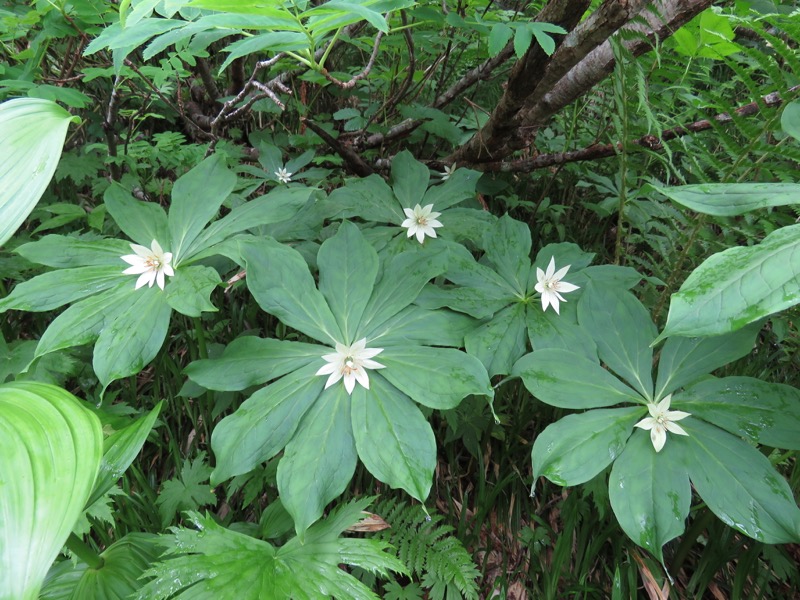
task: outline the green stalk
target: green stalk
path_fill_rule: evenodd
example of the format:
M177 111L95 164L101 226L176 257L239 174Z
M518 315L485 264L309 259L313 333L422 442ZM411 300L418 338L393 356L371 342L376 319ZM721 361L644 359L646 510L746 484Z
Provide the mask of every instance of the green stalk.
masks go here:
M104 567L104 559L77 536L72 532L66 541L66 547L81 560L88 565L90 569L98 570Z
M197 341L199 354L201 359L207 359L208 355L206 341L201 319L198 317L194 317L193 320L196 338Z

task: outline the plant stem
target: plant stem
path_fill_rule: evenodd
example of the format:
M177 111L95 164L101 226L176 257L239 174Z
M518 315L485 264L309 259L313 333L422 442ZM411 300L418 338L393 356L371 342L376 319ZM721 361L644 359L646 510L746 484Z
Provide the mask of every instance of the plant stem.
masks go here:
M198 344L198 348L199 354L201 359L207 359L208 355L205 336L204 332L201 318L195 316L193 319L196 338Z
M66 541L66 545L69 550L84 562L92 569L97 570L101 569L104 565L104 559L89 546L73 533L72 532Z

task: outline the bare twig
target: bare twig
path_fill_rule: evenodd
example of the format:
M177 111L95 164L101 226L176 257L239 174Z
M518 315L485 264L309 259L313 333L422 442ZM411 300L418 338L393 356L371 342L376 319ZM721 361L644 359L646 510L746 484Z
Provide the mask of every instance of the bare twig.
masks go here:
M304 118L303 121L307 127L319 136L343 158L352 172L360 176L365 177L374 173L373 169L363 160L363 158L349 146L343 144L338 140L334 138L325 130L309 119Z
M330 82L342 89L351 89L355 86L357 82L368 76L375 63L379 49L381 40L383 36L383 32L379 32L376 36L371 56L367 64L361 72L351 78L349 81L343 82L333 77L324 67L321 71L322 75Z
M115 126L118 115L120 97L119 90L122 80L121 75L117 75L114 81L111 94L106 110L106 114L103 123L103 129L105 133L108 147L108 153L110 157L115 158L118 156L117 145L117 139L115 130ZM112 180L119 180L121 175L120 168L116 163L112 162L109 166Z

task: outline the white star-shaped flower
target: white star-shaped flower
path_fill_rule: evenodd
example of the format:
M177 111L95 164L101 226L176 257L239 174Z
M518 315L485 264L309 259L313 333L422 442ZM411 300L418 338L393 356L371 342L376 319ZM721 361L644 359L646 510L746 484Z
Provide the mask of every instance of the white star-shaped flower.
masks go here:
M541 296L543 312L551 304L558 315L559 313L559 301L566 302L560 293L567 293L579 289L579 286L562 281L562 279L568 271L571 265L564 267L556 272L555 267L554 257L552 257L545 273L538 266L536 270L538 283L535 285L535 289Z
M648 409L651 416L643 419L634 425L644 430L650 430L650 435L652 443L656 452L660 452L665 444L667 436L667 431L680 435L688 435L685 430L674 422L690 416L690 414L682 411L672 411L668 410L671 402L671 394L662 399L658 404L652 403L648 403Z
M371 359L383 351L383 348L366 348L366 338L362 338L349 346L336 342L335 347L336 352L321 356L327 363L317 371L314 375L329 375L325 385L326 389L343 378L345 387L348 393L351 394L357 382L369 390L369 380L366 369L376 369L385 368L385 366Z
M287 184L291 182L291 178L292 174L287 169L283 167L274 172L275 177L277 178L280 183Z
M413 209L405 208L403 210L407 218L401 224L401 226L408 229L406 236L410 238L415 234L419 243L423 243L425 235L436 238L435 228L442 227L442 223L435 219L442 213L432 211L433 203L422 207L418 204Z
M454 163L451 165L446 165L443 172L441 174L441 181L447 181L453 174L457 168L456 164Z
M135 287L136 290L147 284L152 288L154 281L163 291L165 283L165 276L174 276L174 270L170 264L172 260L172 253L164 251L157 241L153 240L150 248L135 244L131 244L131 248L136 254L122 256L121 259L132 266L124 270L122 274L139 274Z

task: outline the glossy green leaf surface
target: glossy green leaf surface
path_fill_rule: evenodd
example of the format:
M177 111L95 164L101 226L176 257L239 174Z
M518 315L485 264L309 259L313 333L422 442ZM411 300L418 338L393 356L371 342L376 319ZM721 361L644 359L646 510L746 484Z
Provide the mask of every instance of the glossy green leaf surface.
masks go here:
M402 488L419 501L424 501L429 493L436 464L436 442L431 427L416 405L405 395L392 386L378 373L370 377L370 391L358 385L352 394L351 417L354 438L359 458L374 476L394 488Z
M800 225L790 225L772 232L759 244L747 247L734 247L711 256L689 275L678 292L672 295L667 322L660 337L716 335L736 330L763 317L797 304L800 300Z
M236 339L227 346L220 358L199 360L189 363L184 372L194 381L207 389L220 390L241 390L251 386L267 382L308 365L311 361L318 361L320 366L325 363L320 361L321 356L331 350L327 347L304 343L251 336L245 336Z
M109 213L120 228L131 240L140 245L150 248L153 240L157 240L165 251L171 251L167 214L159 204L152 202L145 202L135 199L130 192L118 184L114 183L106 189L104 196L104 203Z
M315 364L298 369L272 384L256 392L233 413L222 420L213 430L211 441L217 461L211 480L214 485L232 476L248 472L280 451L294 435L303 416L318 399L326 378L313 376L319 366ZM347 423L348 431L351 424Z
M527 290L528 275L530 270L531 237L529 228L527 224L513 219L506 214L497 221L494 226L485 233L483 242L487 257L494 266L496 270L512 287L518 295L524 296Z
M652 398L653 392L652 366L653 360L653 352L650 345L657 336L657 330L644 306L629 292L606 286L589 284L578 305L578 323L587 330L597 345L599 357L610 368L648 399Z
M583 409L612 406L622 402L645 403L640 395L620 381L596 362L576 353L558 349L541 349L524 356L513 366L512 375L521 377L526 388L535 396L545 403L564 408Z
M760 326L749 326L732 333L705 338L671 337L665 343L660 354L656 387L656 398L661 398L726 364L745 356L751 352Z
M586 330L568 319L557 314L553 310L541 311L541 305L537 304L528 304L525 311L525 321L529 340L534 351L544 349L563 349L579 354L595 362L599 361L597 354L597 346Z
M321 394L319 399L305 415L295 435L287 445L278 467L277 479L282 501L295 523L295 528L301 539L308 527L322 516L325 506L342 493L353 476L357 460L357 456L351 421L351 400L342 384L327 389Z
M171 311L163 290L154 286L142 288L135 291L138 296L130 309L121 314L108 326L103 329L99 336L94 350L93 365L96 374L105 389L112 381L138 373L154 358L162 346L169 326Z
M622 452L635 423L645 414L645 410L639 406L613 409L600 409L566 416L545 428L536 438L531 453L534 479L543 475L558 485L571 486L581 484L591 479L615 460Z
M691 502L691 491L686 465L686 442L678 436L673 436L659 453L654 451L648 433L635 429L622 453L613 464L609 479L609 496L612 508L621 527L632 540L663 562L662 548L665 544L683 533Z
M320 247L317 259L320 271L319 280L319 290L326 300L344 337L335 341L349 345L356 341L355 336L366 306L369 300L378 271L378 257L376 252L364 238L355 224L346 222L341 225L336 235L324 242Z
M392 385L420 404L439 409L453 408L465 397L471 394L478 395L493 396L493 392L485 369L477 358L455 349L405 345L401 347L388 347L376 358L387 367L380 372Z
M0 482L0 504L3 508L0 531L0 597L18 600L35 600L47 572L84 508L94 486L102 454L102 434L100 421L73 396L64 390L45 384L30 382L0 384Z
M221 282L220 276L214 268L203 266L195 265L193 266L185 266L175 271L175 275L169 278L164 291L167 302L171 308L185 315L192 317L199 317L202 312L213 312L217 310L210 300L210 296L213 291Z
M402 207L413 209L417 204L421 204L430 180L430 171L425 165L416 160L409 151L405 150L395 155L392 161L391 173L393 190ZM433 210L438 211L440 207L435 205Z
M64 269L48 272L18 284L8 296L0 300L0 313L10 309L37 312L51 310L110 288L129 276L121 275L125 265L121 262L120 268L105 266L82 267L71 269Z
M781 126L784 132L792 136L795 140L800 141L800 101L796 100L787 104L786 104L781 115Z
M465 335L465 348L469 354L479 359L486 368L490 376L510 373L513 366L520 357L525 354L527 347L526 324L525 318L526 306L521 303L515 303L503 309L497 313L487 322Z
M728 525L757 540L769 543L800 542L800 512L787 482L772 466L767 458L756 449L740 439L699 419L687 418L680 422L686 431L691 459L687 466L690 478L697 492L715 514Z
M36 205L50 181L58 165L70 121L79 121L54 102L36 98L19 98L0 103L0 156L4 157L0 165L0 247L4 244L18 228Z
M236 175L227 168L223 154L213 154L174 182L168 220L174 266L179 265L191 245L206 225L216 214L223 202L232 191L236 182Z
M700 381L674 396L675 403L686 411L736 435L746 437L753 441L773 447L800 450L800 390L791 386L767 382L749 377L734 376Z
M100 266L105 265L121 267L124 271L125 264L119 257L131 253L130 243L122 240L104 239L87 241L69 236L57 235L48 235L39 240L21 245L14 250L29 261L55 268L72 268L86 266Z
M241 252L247 266L247 283L249 289L262 309L275 315L288 325L316 339L332 346L336 342L343 343L343 336L336 320L323 295L318 289L303 257L295 250L272 239L267 238L252 242L240 243Z

